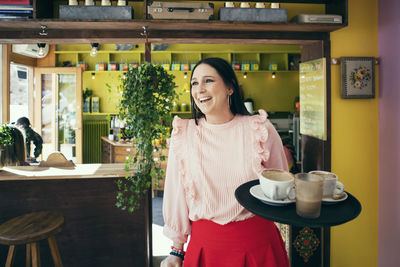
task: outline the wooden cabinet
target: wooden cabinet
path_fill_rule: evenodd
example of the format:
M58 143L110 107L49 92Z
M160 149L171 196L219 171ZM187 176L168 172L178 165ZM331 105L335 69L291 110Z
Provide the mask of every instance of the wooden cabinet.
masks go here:
M129 156L129 155L133 156L134 150L132 146L132 144L123 144L118 142L112 141L111 141L106 137L102 137L102 163L125 163Z
M0 19L0 39L2 43L36 43L40 42L53 43L86 43L90 42L119 43L144 43L143 27L147 27L149 34L149 41L185 42L189 43L198 40L213 42L223 39L281 39L290 40L294 39L307 40L315 40L317 34L319 39L324 34L347 26L347 0L280 0L281 7L287 8L292 17L297 12L305 13L314 12L314 6L318 6L319 13L334 14L343 16L343 24L318 23L314 24L294 23L266 23L244 22L231 22L215 20L208 21L188 20L156 20L146 19L146 8L148 0L138 1L128 1L128 4L134 6L135 16L133 20L74 20L58 19L58 8L60 4L66 4L66 1L56 0L33 0L33 19ZM218 18L218 8L224 5L224 1L214 1L216 18ZM302 4L306 8L298 9L298 4ZM249 2L256 2L259 0L252 0Z

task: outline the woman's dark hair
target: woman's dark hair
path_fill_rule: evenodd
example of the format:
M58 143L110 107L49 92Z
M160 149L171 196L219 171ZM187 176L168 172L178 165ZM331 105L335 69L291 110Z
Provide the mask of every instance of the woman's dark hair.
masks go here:
M18 119L16 123L17 125L21 125L25 124L26 127L29 127L30 126L30 122L28 118L24 117L22 117Z
M15 127L11 127L11 135L13 139L14 143L13 144L6 147L3 152L4 154L4 162L1 163L5 166L17 166L24 165L26 156L25 153L25 144L23 135L20 130Z
M191 79L196 68L201 64L206 64L212 67L216 70L223 80L226 86L233 89L233 93L230 100L230 109L233 114L250 115L245 106L243 100L237 78L233 70L231 65L225 60L220 58L207 58L198 62L192 70ZM198 119L206 116L204 115L196 105L193 98L190 93L192 117L195 119L196 125ZM192 85L190 82L190 92L192 89Z

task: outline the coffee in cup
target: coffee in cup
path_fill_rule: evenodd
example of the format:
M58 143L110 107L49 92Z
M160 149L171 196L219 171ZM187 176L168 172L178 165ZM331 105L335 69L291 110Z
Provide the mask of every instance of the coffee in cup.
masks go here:
M281 170L275 169L265 169L258 174L261 188L263 192L269 199L276 200L283 200L287 198L292 198L291 196L293 191L294 175L289 172Z
M334 194L335 195L343 193L344 189L344 184L339 181L337 175L334 173L326 171L315 170L308 173L315 174L320 176L324 179L323 186L323 197L328 198L332 198Z

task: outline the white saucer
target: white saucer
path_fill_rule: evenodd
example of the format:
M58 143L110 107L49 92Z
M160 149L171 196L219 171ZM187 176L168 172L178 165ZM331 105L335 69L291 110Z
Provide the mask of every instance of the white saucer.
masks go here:
M334 199L330 197L328 197L322 198L322 203L325 204L333 204L339 202L341 202L347 199L348 198L348 194L345 192L342 193L345 195L343 198L339 199Z
M273 200L264 195L264 194L261 189L261 187L259 184L251 187L249 191L252 196L258 199L262 202L269 205L278 206L282 206L290 204L295 202L295 200L286 199L282 200Z

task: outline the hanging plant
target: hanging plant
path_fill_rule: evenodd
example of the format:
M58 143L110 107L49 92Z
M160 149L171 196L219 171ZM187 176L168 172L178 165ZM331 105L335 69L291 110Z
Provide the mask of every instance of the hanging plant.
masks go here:
M119 116L126 122L125 133L133 139L134 155L127 160L126 166L127 176L117 182L118 188L116 207L132 212L138 207L143 197L151 187L153 178L157 182L163 177L164 172L160 167L160 161L165 160L165 156L155 157L152 153L166 147L166 139L169 135L170 131L170 126L172 118L170 112L172 108L172 104L177 97L175 90L174 76L166 72L162 66L153 64L146 62L136 68L130 69L122 80L122 98L120 104L120 111Z

